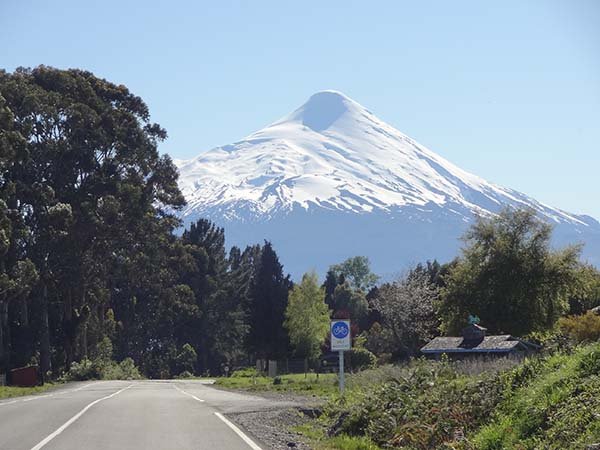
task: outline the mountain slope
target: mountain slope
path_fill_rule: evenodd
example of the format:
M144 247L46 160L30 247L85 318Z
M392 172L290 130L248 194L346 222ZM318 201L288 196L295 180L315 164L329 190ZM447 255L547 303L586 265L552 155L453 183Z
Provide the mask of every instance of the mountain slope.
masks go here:
M428 258L449 259L458 252L458 238L476 215L493 214L505 205L533 207L540 215L556 225L557 242L590 241L594 249L600 248L600 224L592 218L574 215L543 204L519 192L497 186L459 168L382 121L356 102L336 91L323 91L314 95L301 107L278 121L236 143L211 150L191 160L178 162L181 188L189 204L181 213L185 223L201 216L210 218L226 228L230 244L243 245L265 238L273 241L288 269L297 275L311 267L321 270L342 258L355 254L369 255L378 271L388 273L402 269L406 264Z

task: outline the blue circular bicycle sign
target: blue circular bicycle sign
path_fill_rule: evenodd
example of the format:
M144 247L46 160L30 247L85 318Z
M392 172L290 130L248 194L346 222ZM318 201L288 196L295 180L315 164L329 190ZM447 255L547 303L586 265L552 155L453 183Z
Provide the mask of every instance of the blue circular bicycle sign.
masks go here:
M347 337L350 331L347 323L345 322L340 321L338 322L333 323L332 328L331 328L333 336L338 339L343 339Z

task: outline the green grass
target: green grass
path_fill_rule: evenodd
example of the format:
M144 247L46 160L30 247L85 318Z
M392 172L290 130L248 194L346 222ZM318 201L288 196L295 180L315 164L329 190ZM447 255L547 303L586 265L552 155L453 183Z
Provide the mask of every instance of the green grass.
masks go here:
M534 357L515 366L472 374L457 370L456 364L419 361L403 366L387 366L349 376L349 389L345 397L334 396L324 405L322 417L296 430L311 440L314 448L321 450L375 449L396 447L424 450L432 448L482 450L575 450L600 441L600 342L546 357ZM454 442L453 436L456 429L465 435L466 441ZM329 437L328 432L334 432L336 437Z
M401 366L386 366L348 375L347 390L343 397L337 392L337 378L335 374L322 375L317 379L316 374L283 375L277 385L272 378L254 376L253 370L242 371L229 378L218 379L217 384L225 387L255 391L279 391L313 395L325 398L321 416L295 429L311 442L311 447L320 450L374 450L393 447L427 450L431 448L483 450L575 450L600 441L600 342L544 357L534 357L519 363L497 361L485 370L464 370L464 364L418 360ZM466 441L453 442L456 430L464 434Z
M499 406L491 421L477 432L473 439L476 448L484 450L507 449L533 449L540 448L561 450L584 448L588 444L600 441L600 343L576 349L573 354L557 354L544 361L536 369L530 380L514 389L508 388L503 401Z
M317 449L320 450L379 450L380 448L368 438L343 435L330 438L320 443L317 443Z
M0 399L30 395L42 393L46 391L51 388L57 385L53 383L47 383L41 386L29 387L5 386L0 386Z
M310 441L311 447L317 450L379 450L380 448L367 437L360 437L343 435L332 437L328 437L325 432L325 428L318 422L313 421L293 428L294 431L302 435Z
M320 397L330 397L338 393L337 374L318 374L310 373L305 376L305 374L295 374L283 375L273 378L262 376L234 376L226 378L215 378L215 384L224 388L245 390L250 391L263 391L286 392L307 395L314 395ZM276 382L276 378L280 383Z

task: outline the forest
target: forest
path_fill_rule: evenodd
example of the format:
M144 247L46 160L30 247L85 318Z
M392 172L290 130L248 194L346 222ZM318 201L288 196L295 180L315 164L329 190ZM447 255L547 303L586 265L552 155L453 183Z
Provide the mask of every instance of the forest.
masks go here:
M180 225L174 214L185 202L177 186L177 172L169 156L160 156L156 145L167 136L165 130L150 121L147 105L123 86L118 86L80 70L63 71L41 66L34 69L20 69L11 74L0 71L0 360L4 371L31 363L39 365L42 373L55 378L80 360L107 357L119 361L130 357L147 377L169 377L184 370L181 366L195 354L193 369L199 372L219 371L222 363L237 358L240 352L272 353L286 352L282 321L291 279L284 275L276 253L268 242L243 249L225 249L223 230L202 219L181 233L176 233ZM255 305L259 298L275 308Z
M158 144L168 136L165 130L151 121L147 105L124 86L111 83L83 70L62 70L43 66L0 73L0 373L9 373L11 368L35 364L46 379L55 379L76 369L83 376L102 378L109 369L123 375L168 378L182 374L219 375L227 368L251 365L255 359L305 358L318 365L319 356L325 351L330 317L353 319L354 363L367 366L417 356L419 347L433 336L460 331L469 315L477 315L490 331L536 337L553 328L562 316L580 314L600 304L600 273L580 260L580 248L551 249L551 227L537 220L533 211L504 211L496 218L480 218L465 236L465 251L450 263L427 262L417 265L393 281L382 282L370 271L368 259L358 255L331 267L322 283L313 271L293 284L270 241L260 241L245 248L226 248L224 230L203 218L183 229L175 213L186 204L177 184L178 173L169 156L159 154Z

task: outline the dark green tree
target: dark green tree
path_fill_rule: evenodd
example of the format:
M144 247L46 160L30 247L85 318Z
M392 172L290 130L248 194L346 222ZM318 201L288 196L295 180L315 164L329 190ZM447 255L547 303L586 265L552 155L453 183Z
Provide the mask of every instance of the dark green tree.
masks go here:
M221 366L230 364L240 357L240 344L244 343L248 329L247 318L247 294L251 273L237 248L231 251L231 261L227 259L224 245L225 241L224 230L206 219L201 219L191 225L183 234L183 240L195 262L195 269L186 274L185 281L193 290L199 312L198 316L178 332L185 334L185 338L195 343L198 353L200 370L216 373L220 370Z
M568 308L568 292L574 281L580 250L578 246L556 251L550 248L551 226L537 218L534 211L505 209L496 217L479 219L464 236L465 246L462 257L458 260L445 280L447 284L444 290L440 312L443 322L443 332L456 333L465 326L469 315L476 315L491 333L510 333L518 336L551 327Z
M338 275L335 271L330 268L327 272L324 282L322 286L325 292L325 302L331 310L334 306L333 301L333 297L335 290L337 286L344 283L343 275Z
M582 314L591 309L600 305L600 271L594 267L588 264L580 264L575 273L575 281L570 288L568 296L569 308L569 314L574 315Z
M287 352L289 340L287 332L284 327L285 313L288 302L288 292L293 287L289 275L284 275L283 268L270 242L266 241L261 250L249 292L250 300L250 327L248 341L250 349L260 358L276 358L284 356Z
M333 295L333 318L340 318L351 319L354 324L359 324L366 317L368 310L368 304L364 291L353 289L347 281L342 284L337 286Z
M23 139L11 139L12 161L5 169L3 181L8 190L7 204L15 223L22 223L22 229L29 230L21 245L39 272L39 281L32 291L30 305L36 305L35 317L38 348L28 348L29 354L39 351L43 372L50 368L50 354L56 355L56 364L69 366L70 362L86 355L103 337L100 332L106 311L111 305L113 291L112 276L143 241L156 239L156 233L170 233L177 223L166 210L183 205L183 199L177 187L177 172L170 159L157 153L157 143L166 137L165 130L150 122L147 106L123 86L118 86L82 70L60 70L42 66L32 69L18 69L13 73L0 72L0 91L11 114L12 131Z
M340 264L332 265L329 270L339 277L341 274L349 282L352 288L366 291L377 283L379 277L371 271L369 258L361 255L349 258Z

